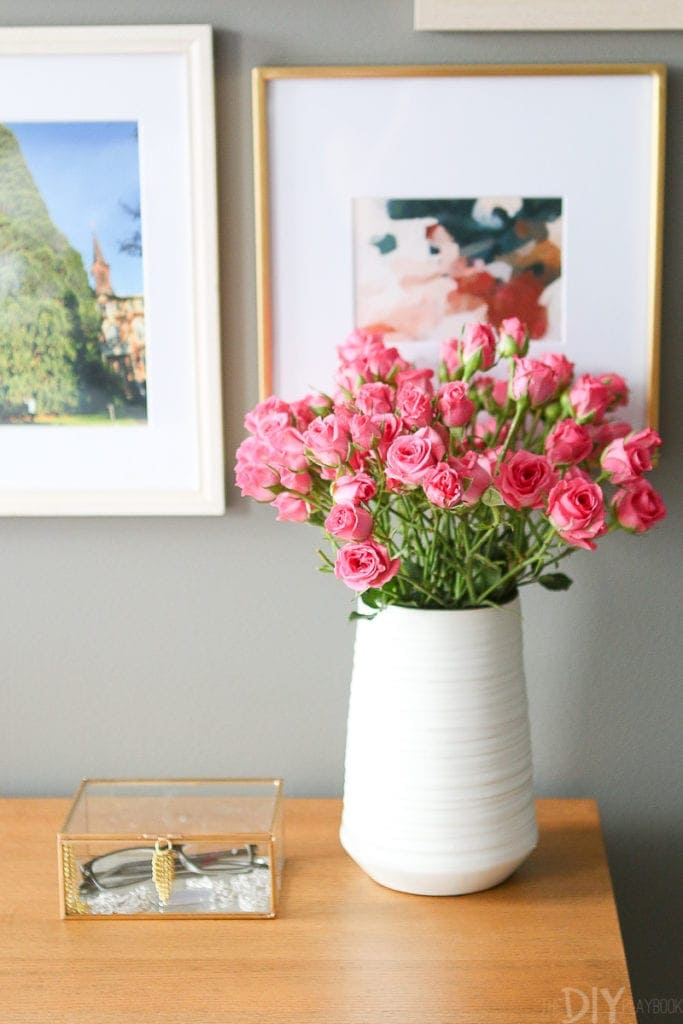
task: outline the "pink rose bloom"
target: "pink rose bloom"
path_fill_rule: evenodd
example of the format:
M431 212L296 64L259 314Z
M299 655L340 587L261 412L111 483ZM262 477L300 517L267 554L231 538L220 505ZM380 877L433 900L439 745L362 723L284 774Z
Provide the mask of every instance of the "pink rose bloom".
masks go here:
M607 387L610 396L609 403L610 409L627 404L629 396L629 391L627 383L623 377L614 373L607 373L599 375L598 379Z
M379 382L370 382L360 386L356 392L355 403L360 412L369 415L376 415L394 412L394 391L387 384Z
M607 387L596 377L589 374L582 374L569 390L569 400L576 416L579 420L595 422L602 420L610 404L610 393Z
M363 329L357 329L350 333L341 345L337 346L337 350L340 360L345 363L350 362L364 354L367 349L377 345L383 345L383 335L378 332L374 332Z
M574 363L561 354L547 352L539 354L537 359L552 370L556 374L559 390L562 390L568 386L572 379L574 371Z
M429 425L433 418L433 411L430 397L415 383L408 381L399 385L396 395L396 408L406 426L413 427L424 427Z
M334 378L336 383L341 390L335 397L338 401L346 398L348 394L354 395L356 391L366 380L365 374L367 370L365 362L360 358L345 364L340 364Z
M557 474L545 456L536 455L525 450L520 450L511 455L499 468L495 481L495 485L506 503L513 508L518 509L525 507L539 509L545 506L547 495L557 480Z
M597 425L593 424L586 424L586 428L590 435L594 445L600 448L604 447L617 438L623 437L632 432L632 427L630 423L623 421L616 422L605 422Z
M434 431L430 431L439 441L435 444L434 439L423 431L431 429L424 428L416 433L399 435L390 445L386 457L387 474L402 483L410 485L419 485L444 454L444 446Z
M608 473L612 483L618 485L632 483L652 468L652 456L656 448L662 445L661 437L654 431L649 428L613 441L606 447L601 456L601 465L604 471Z
M412 369L411 364L401 357L397 349L393 347L388 347L383 343L375 343L369 345L363 356L366 367L365 374L366 378L374 377L383 381L395 378L399 372Z
M531 406L538 406L548 401L557 392L558 379L554 370L538 360L523 357L516 360L511 389L513 397L517 400L527 396Z
M336 375L336 380L339 386L346 391L354 394L360 386L368 382L389 382L401 371L410 369L410 364L401 357L397 349L393 348L386 348L383 343L373 343L364 350L363 354L346 363L342 364Z
M496 358L496 338L492 327L485 323L467 324L462 347L462 361L473 371L480 370L485 371L493 366Z
M495 448L491 448L477 453L477 458L483 462L487 467L491 476L495 473L500 455L502 445L498 444Z
M592 481L577 476L571 479L564 478L551 490L548 501L548 517L560 537L568 544L590 550L596 550L594 539L606 533L604 498L600 487Z
M447 463L442 462L429 472L423 481L423 488L426 496L431 503L439 507L450 509L461 503L462 489L460 476L455 468Z
M304 470L308 465L308 459L305 453L305 447L302 434L290 425L272 431L267 437L274 456L272 461L276 462L278 466L282 466L292 470Z
M241 496L248 496L262 502L273 502L273 492L269 489L279 483L279 476L269 465L271 450L268 445L254 437L249 437L242 442L237 451L236 456L235 476L237 486L241 488Z
M308 472L293 472L283 468L280 472L280 479L281 485L287 489L301 495L306 495L310 493L312 486L312 478Z
M460 351L461 345L458 339L454 338L443 342L440 349L440 357L445 367L448 376L453 377L460 368L462 364L460 356Z
M586 459L591 454L593 447L593 441L587 428L578 424L575 420L571 418L559 421L546 437L545 444L545 452L553 465L573 465Z
M334 502L341 504L349 503L355 505L368 502L373 498L376 492L376 485L373 479L366 473L361 472L353 475L344 475L335 480L331 489Z
M417 368L399 371L396 376L396 384L398 388L405 383L412 383L419 387L421 391L429 397L433 397L434 390L432 382L434 371L429 368Z
M351 420L354 414L354 408L342 402L336 402L333 407L331 412L335 416L337 424L341 429L350 430L350 426Z
M615 509L618 522L625 529L638 533L644 532L666 517L666 508L660 495L651 486L647 481L641 478L632 485L619 490L612 499L612 503Z
M359 448L355 448L352 452L346 464L350 472L355 473L364 472L370 458L370 450ZM334 476L330 478L335 479Z
M291 425L291 410L288 404L275 396L271 396L264 401L258 404L251 411L245 415L244 420L245 427L253 434L264 439L273 431Z
M461 479L462 491L462 503L469 507L475 504L491 484L492 476L491 465L486 455L470 450L461 458L450 460L450 464L455 468Z
M386 456L389 448L393 440L397 437L401 430L401 424L399 418L392 414L388 414L378 418L381 424L381 435L379 443L376 450L379 458L386 463Z
M452 381L442 385L438 393L437 404L444 423L449 427L462 427L470 421L475 411L475 404L468 396L468 385L461 381Z
M325 529L332 535L338 538L349 541L357 541L366 540L371 534L373 527L373 520L371 515L365 510L353 504L346 503L334 505L325 521Z
M296 427L299 431L303 431L317 416L323 416L331 411L331 401L328 397L317 394L309 394L303 399L290 403L290 407L291 413L295 420Z
M500 326L501 344L501 349L505 355L525 355L528 348L529 334L527 327L523 322L516 317L503 319Z
M373 541L349 542L339 550L335 564L334 574L354 591L361 593L372 587L381 587L396 575L400 566L400 559L391 559L385 547Z
M323 418L319 417L312 422L303 434L303 438L305 445L311 452L314 458L324 466L337 466L348 457L348 453L350 436L348 430L341 425L334 413Z
M278 508L279 513L276 521L305 522L308 517L308 507L306 502L302 499L290 494L282 492L273 500L272 504Z
M354 444L363 448L368 449L372 448L382 435L382 422L381 417L375 417L359 413L353 416L350 423L350 428L351 438Z

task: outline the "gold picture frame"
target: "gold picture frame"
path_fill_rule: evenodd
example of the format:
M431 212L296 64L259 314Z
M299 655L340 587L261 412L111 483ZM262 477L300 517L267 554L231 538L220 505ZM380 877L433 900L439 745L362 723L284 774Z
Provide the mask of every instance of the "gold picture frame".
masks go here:
M449 192L433 182L447 180L425 172L429 156L420 164L414 124L404 112L440 118L446 124L459 94L478 105L478 116L488 111L490 137L510 135L504 116L495 114L517 92L527 111L548 102L554 90L562 112L577 123L561 124L568 136L577 129L577 167L596 160L590 201L614 204L604 222L614 223L619 213L605 161L596 157L606 128L615 136L614 168L625 202L637 206L623 232L638 243L637 269L626 281L624 268L617 267L601 306L587 275L570 298L570 339L576 338L579 319L600 313L602 339L618 311L616 327L622 347L607 368L635 378L634 420L656 427L658 420L666 69L662 64L624 64L259 67L252 70L259 366L260 397L281 391L283 362L298 370L301 391L327 385L307 358L322 331L329 329L331 348L355 325L339 311L353 300L338 294L351 279L348 231L337 227L335 236L327 234L326 213L352 195L464 195L456 182ZM349 167L373 128L372 119L390 114L394 118L381 140L386 150L385 167L401 164L401 174L386 174L387 186L378 192L369 190L381 175L381 144L374 144L366 158L377 173L365 181ZM570 215L580 218L582 181L563 183L560 163L552 154L546 159L548 188L567 190ZM439 141L443 147L467 147L473 117L461 106L461 139L447 143L448 127ZM302 293L320 289L320 307L310 322ZM330 251L341 260L343 282L336 286L326 261ZM540 180L531 171L541 143L527 144L529 180ZM318 214L316 222L294 221L291 214L306 213L309 201ZM626 185L623 180L623 168L639 154L640 164ZM577 282L581 273L575 248L569 268L570 281ZM621 260L622 235L604 259ZM631 317L634 335L626 343L621 323ZM579 369L591 371L579 346L575 352ZM333 177L334 200L327 202L323 190ZM618 146L634 142L638 144L628 153L618 153ZM489 195L556 194L500 191ZM615 116L600 123L601 112L609 112L613 104ZM494 149L474 159L491 160ZM334 167L330 154L337 153L341 166ZM580 118L587 109L595 112L594 118ZM411 180L409 192L396 186ZM295 378L291 373L286 382L291 391ZM514 183L525 179L523 166ZM354 183L343 182L345 170ZM289 401L301 394L284 393ZM366 191L354 191L359 181ZM546 122L555 112L546 110Z

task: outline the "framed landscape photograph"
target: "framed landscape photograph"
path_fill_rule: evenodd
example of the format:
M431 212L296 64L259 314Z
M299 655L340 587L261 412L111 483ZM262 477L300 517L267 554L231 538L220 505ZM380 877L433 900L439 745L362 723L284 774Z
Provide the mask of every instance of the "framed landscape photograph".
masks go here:
M467 323L518 316L528 324L533 349L562 352L585 372L619 371L631 384L630 418L638 424L657 424L665 71L658 65L262 68L254 70L255 155L261 392L293 400L312 390L331 388L336 347L355 326L379 331L406 356L424 366L437 364L442 341L459 336Z
M128 27L0 29L0 507L0 514L53 515L124 514L216 514L224 511L217 271L215 161L211 30L208 26L140 26Z

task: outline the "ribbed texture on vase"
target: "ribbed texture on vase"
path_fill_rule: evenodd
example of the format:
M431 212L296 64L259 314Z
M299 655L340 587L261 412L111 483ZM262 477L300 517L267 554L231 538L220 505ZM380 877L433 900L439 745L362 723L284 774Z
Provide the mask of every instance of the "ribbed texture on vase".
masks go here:
M528 715L523 667L520 609L517 600L501 608L460 611L424 611L392 607L357 625L348 725L342 840L350 855L381 882L381 863L410 891L436 891L426 876L435 871L439 875L438 891L472 891L478 862L486 879L496 876L496 865L518 865L536 844ZM465 875L469 889L459 888ZM449 890L448 872L454 880Z

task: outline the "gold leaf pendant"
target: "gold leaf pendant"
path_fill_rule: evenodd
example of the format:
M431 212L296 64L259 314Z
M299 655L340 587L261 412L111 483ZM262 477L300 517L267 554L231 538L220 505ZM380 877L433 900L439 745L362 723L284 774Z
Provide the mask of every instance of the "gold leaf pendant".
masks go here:
M175 874L175 859L171 842L166 838L158 838L155 844L152 860L152 875L157 894L162 906L166 906L169 902Z

